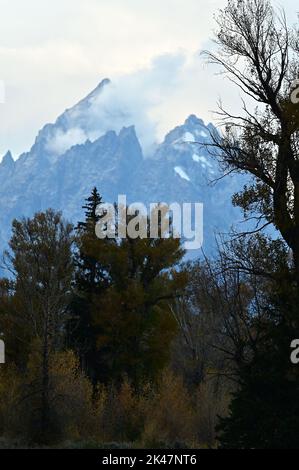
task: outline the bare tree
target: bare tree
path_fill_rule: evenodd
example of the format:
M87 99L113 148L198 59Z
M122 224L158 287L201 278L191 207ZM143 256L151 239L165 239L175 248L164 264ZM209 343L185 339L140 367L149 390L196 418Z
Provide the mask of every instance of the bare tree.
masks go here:
M241 115L235 115L224 109L221 103L218 113L225 130L223 135L213 135L212 151L220 160L226 172L245 172L253 177L252 184L245 186L243 192L234 196L234 203L242 207L247 217L252 216L257 219L257 231L273 223L293 252L294 263L297 283L299 283L299 103L291 98L294 94L295 79L298 79L299 61L298 33L288 28L284 11L275 12L269 0L229 0L226 8L222 11L217 19L218 29L216 35L216 41L219 47L219 53L206 52L209 60L221 67L223 72L243 93ZM249 101L256 104L255 111L250 111Z
M256 352L266 330L265 326L271 317L271 296L274 289L280 282L280 276L284 275L288 260L285 244L278 240L273 241L259 234L227 242L220 247L217 259L213 261L206 259L190 265L188 269L189 280L185 295L172 306L172 311L179 328L184 357L189 357L192 365L191 372L195 384L205 380L210 376L223 377L238 381L238 372L243 365L249 363Z

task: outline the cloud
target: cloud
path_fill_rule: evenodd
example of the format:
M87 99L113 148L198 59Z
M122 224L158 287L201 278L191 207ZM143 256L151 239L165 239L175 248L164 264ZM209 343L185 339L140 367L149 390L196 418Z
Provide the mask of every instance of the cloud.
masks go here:
M215 25L213 15L226 4L228 0L162 0L153 0L149 2L138 0L91 0L54 0L46 2L35 0L0 0L1 17L0 40L1 79L5 82L6 98L5 103L0 105L0 156L10 147L15 155L30 148L39 129L47 122L53 122L64 109L71 106L105 76L110 77L115 88L111 93L110 108L117 110L117 105L112 103L112 96L133 116L145 146L150 147L154 133L159 140L165 132L181 122L188 114L195 113L207 120L213 118L209 110L214 108L218 96L228 97L231 104L235 99L222 80L213 78L213 71L204 67L197 53L212 36ZM296 16L295 0L285 0L284 4L292 24ZM73 135L74 141L77 134L73 131L65 140ZM144 129L147 123L151 126L148 132Z
M12 148L15 155L28 149L32 144L38 130L47 122L52 122L66 108L71 106L103 77L109 76L115 84L119 77L147 69L155 57L167 54L176 54L180 48L194 52L207 37L211 28L213 11L226 0L215 0L208 4L203 0L171 0L147 2L138 0L91 0L84 2L77 0L54 0L50 2L40 2L36 0L0 0L1 15L0 46L1 79L6 82L6 104L0 106L0 154L6 153L7 148ZM204 7L205 17L201 16Z
M140 140L145 153L150 153L152 146L156 144L159 139L159 119L156 112L162 104L166 102L173 93L178 85L178 80L181 70L184 66L187 57L182 53L176 54L167 54L158 57L153 60L149 67L137 71L133 73L117 76L112 80L110 85L95 100L91 109L91 115L95 125L94 131L96 131L96 125L100 123L102 133L113 128L118 133L123 126L135 125L137 134Z
M47 150L55 154L60 155L64 153L71 147L74 145L83 143L87 140L88 136L82 129L78 128L71 128L65 132L58 130L54 136L47 144Z
M58 128L54 135L49 136L47 149L56 154L61 154L74 145L82 143L88 139L92 141L111 130L118 132L124 127L134 125L146 156L150 154L153 146L158 142L158 121L155 117L155 112L176 90L181 69L185 66L186 56L182 53L177 54L167 54L155 58L149 66L133 73L117 76L106 86L82 102L68 110L64 116L64 123L66 123L67 129Z
M220 96L230 107L239 105L238 91L231 87L229 80L224 84L223 80L214 75L215 69L206 66L204 60L199 51L195 53L189 53L181 50L176 53L164 54L154 58L148 66L131 73L116 75L101 91L94 94L83 107L81 103L66 112L67 130L58 129L54 136L50 136L48 148L56 154L64 153L70 146L82 143L88 139L93 141L108 131L113 130L118 133L123 127L134 125L145 155L150 156L153 149L174 126L182 124L190 114L195 114L207 121L211 121L213 117L211 110L217 107L217 100ZM206 48L213 47L210 43Z

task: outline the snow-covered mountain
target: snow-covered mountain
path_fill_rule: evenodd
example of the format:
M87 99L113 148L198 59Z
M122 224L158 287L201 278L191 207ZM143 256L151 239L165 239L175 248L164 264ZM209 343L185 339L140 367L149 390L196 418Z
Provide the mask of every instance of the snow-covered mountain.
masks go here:
M62 211L65 217L75 223L82 218L82 205L84 200L90 193L93 186L97 186L106 202L116 202L118 194L126 194L128 203L137 201L147 204L154 202L204 202L204 248L209 252L214 245L214 231L228 231L230 227L240 216L238 211L231 206L231 194L240 187L240 181L235 178L225 178L215 185L209 184L219 176L218 164L211 158L205 148L196 142L209 142L212 124L207 125L194 115L189 116L184 123L168 133L162 143L156 147L152 155L145 158L133 124L127 127L121 127L122 112L111 119L115 124L114 128L107 129L107 121L103 118L110 110L96 111L103 106L101 99L109 88L110 81L106 79L91 93L72 108L67 110L52 124L48 124L39 132L32 149L14 161L10 152L5 155L0 165L0 250L5 247L9 238L12 218L24 216L32 216L35 212L50 207Z

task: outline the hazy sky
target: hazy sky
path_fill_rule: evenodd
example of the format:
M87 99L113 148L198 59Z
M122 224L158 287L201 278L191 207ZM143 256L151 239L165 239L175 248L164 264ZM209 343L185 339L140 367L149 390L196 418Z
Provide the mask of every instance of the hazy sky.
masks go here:
M137 119L141 111L149 116L158 140L168 130L180 123L190 114L194 113L208 121L214 120L211 111L216 108L216 101L220 95L232 103L237 98L222 79L213 75L213 70L204 63L198 51L209 47L214 28L213 14L226 4L225 0L18 0L0 0L0 78L5 82L6 100L0 107L0 156L10 148L15 156L31 147L38 130L46 123L54 121L64 109L73 105L91 91L103 78L108 77L116 84L121 83L120 90L138 108ZM286 0L282 3L286 9L291 23L296 21L297 0Z

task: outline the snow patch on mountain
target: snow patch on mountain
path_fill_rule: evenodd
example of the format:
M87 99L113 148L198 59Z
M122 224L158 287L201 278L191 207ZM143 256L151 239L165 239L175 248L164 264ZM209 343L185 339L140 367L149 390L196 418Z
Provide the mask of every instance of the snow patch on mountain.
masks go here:
M194 142L195 142L195 138L193 134L190 132L185 132L183 136L181 141L185 143Z
M198 130L198 135L205 138L209 137L209 134L205 131L200 130L199 132Z
M180 166L176 166L175 165L174 170L181 178L186 180L189 181L190 181L190 179L188 175L186 173Z

